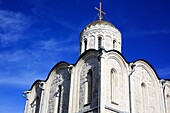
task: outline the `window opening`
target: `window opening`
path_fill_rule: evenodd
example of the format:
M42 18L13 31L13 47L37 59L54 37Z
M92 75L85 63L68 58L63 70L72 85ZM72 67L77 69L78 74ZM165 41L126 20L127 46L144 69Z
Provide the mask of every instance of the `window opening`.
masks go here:
M98 49L101 49L102 39L102 37L98 37Z
M85 39L84 42L85 48L84 48L86 52L87 48L87 39Z
M110 74L111 79L110 77L111 81L111 103L114 104L118 105L117 99L118 95L118 80L116 72L112 67Z
M113 49L117 48L116 47L116 40L113 40Z
M167 94L167 105L166 103L167 107L167 112L169 113L170 111L170 95Z
M85 105L88 104L90 104L92 99L92 70L89 70L86 77L85 88Z
M59 90L58 88L59 93L58 102L58 108L57 113L60 113L60 108L61 102L61 98L62 86L60 85L58 86Z
M142 92L142 102L143 106L142 104L143 108L143 113L146 113L147 109L146 106L147 108L147 88L145 83L143 83L141 84Z

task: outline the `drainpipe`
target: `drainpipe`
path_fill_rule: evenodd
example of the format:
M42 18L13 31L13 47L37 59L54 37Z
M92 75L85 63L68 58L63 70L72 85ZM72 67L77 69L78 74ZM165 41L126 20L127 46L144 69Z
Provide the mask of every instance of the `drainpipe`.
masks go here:
M136 71L135 70L136 64L132 63L131 65L130 63L131 71L129 75L129 95L130 109L130 113L132 113L132 92L131 89L132 91L131 80L131 76L134 74L132 73Z
M164 100L166 99L165 96L166 98L165 91L166 81L165 80L161 80L163 92L164 105L165 113L167 113L166 101Z

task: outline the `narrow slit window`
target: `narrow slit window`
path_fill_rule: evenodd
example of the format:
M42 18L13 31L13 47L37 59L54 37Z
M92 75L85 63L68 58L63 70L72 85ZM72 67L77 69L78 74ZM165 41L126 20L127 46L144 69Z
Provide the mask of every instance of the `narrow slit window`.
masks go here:
M85 105L90 104L92 100L92 72L93 71L89 70L86 77L85 88Z
M84 51L88 50L87 49L87 39L84 40L84 46L85 44L84 48Z
M111 82L110 80L111 84L111 87L110 85L111 89L111 103L117 105L118 105L118 100L117 102L118 94L118 80L117 75L115 69L112 68L110 74L110 78Z
M101 49L102 43L102 37L98 37L98 49Z
M39 113L40 101L40 97L38 95L36 98L36 108L35 113Z
M166 103L167 107L167 112L170 113L170 95L167 95L167 105Z
M141 113L146 113L147 109L147 88L145 83L143 83L141 84L142 94L142 102L143 112Z
M58 106L57 113L60 113L60 108L61 102L61 98L62 86L60 84L58 87Z
M117 48L116 47L116 40L113 40L113 49Z

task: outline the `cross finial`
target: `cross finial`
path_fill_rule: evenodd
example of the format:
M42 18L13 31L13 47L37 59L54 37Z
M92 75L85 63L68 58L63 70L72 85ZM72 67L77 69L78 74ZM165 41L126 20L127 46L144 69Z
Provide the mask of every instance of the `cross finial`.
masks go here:
M99 17L100 22L101 21L103 17L102 18L102 14L106 14L106 13L102 11L102 0L100 0L100 8L99 9L95 7L95 9L99 11L99 16L98 14Z

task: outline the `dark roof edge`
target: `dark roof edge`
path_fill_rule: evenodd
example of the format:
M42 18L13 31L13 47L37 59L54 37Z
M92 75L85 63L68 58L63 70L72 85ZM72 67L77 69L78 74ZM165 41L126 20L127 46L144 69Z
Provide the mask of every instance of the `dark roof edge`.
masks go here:
M64 61L62 61L58 62L57 65L56 63L54 67L53 65L53 67L50 71L46 79L45 80L41 80L39 79L34 82L31 87L28 91L32 90L32 89L36 83L41 82L46 82L48 79L52 71L58 66L62 64L70 65L70 64Z
M123 54L116 50L110 50L108 51L104 51L107 52L114 51L118 53L118 54L122 56L122 57L125 61L127 64L134 63L138 61L142 61L148 64L152 69L156 75L158 79L158 80L162 80L161 79L158 75L154 67L147 61L143 59L139 59L135 60L132 62L128 62L123 55ZM170 79L163 79L169 81Z
M66 63L68 62L62 61L58 62L50 71L46 79L44 80L39 80L39 79L34 82L31 87L28 91L29 91L33 88L36 83L41 82L46 82L48 79L52 71L58 66L63 63L64 64L69 65L67 66L71 65L75 66L83 56L89 52L93 52L91 51L98 52L99 54L100 50L90 49L86 51L82 54L81 54L76 62L77 63L72 64ZM161 79L158 75L156 71L152 65L147 61L143 59L138 59L132 62L128 62L123 55L123 54L116 50L107 50L109 51L104 50L106 53L109 52L113 51L114 52L118 53L124 60L127 64L134 63L138 61L142 61L146 63L152 68L158 79L158 80L162 80ZM170 81L170 79L165 79L163 80Z

